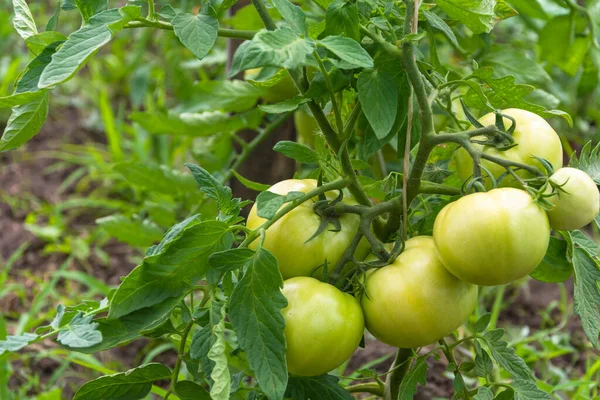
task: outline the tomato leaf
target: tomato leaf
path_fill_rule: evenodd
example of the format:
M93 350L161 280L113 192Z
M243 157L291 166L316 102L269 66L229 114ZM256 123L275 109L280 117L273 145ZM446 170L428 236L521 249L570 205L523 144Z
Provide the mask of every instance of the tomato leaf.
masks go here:
M585 144L581 150L579 158L575 152L573 153L569 162L569 167L577 168L587 173L594 181L598 185L600 185L600 142L593 148L591 140Z
M572 275L573 269L571 264L567 257L567 251L568 245L566 241L551 237L550 240L549 246L543 260L530 275L535 279L544 282L548 282L552 283L557 282L563 282L568 279Z
M267 190L270 186L270 185L263 184L249 180L238 173L234 170L231 170L232 174L237 178L239 182L243 184L246 188L257 191L263 191Z
M30 10L25 0L12 0L14 12L13 25L15 29L22 38L26 39L31 36L37 34L38 32L36 25Z
M478 319L475 325L475 331L478 333L485 331L489 324L491 319L491 313L485 313Z
M259 108L263 111L267 113L274 114L279 114L296 110L301 104L307 103L311 99L300 96L296 96L292 98L279 103L264 105L260 105Z
M142 399L146 397L152 388L152 383L159 380L168 379L172 376L169 368L164 365L157 363L151 363L139 366L124 373L103 376L88 382L79 388L75 394L73 400L95 400L103 398L126 398L130 400Z
M425 356L417 359L404 378L399 388L398 396L398 400L412 400L417 392L417 385L425 386L428 367Z
M15 352L25 347L30 343L38 338L38 334L25 333L21 335L7 336L5 340L0 340L0 356L6 352Z
M287 366L285 356L285 342L284 331L285 323L281 310L287 305L287 301L280 290L283 286L283 282L276 258L270 252L260 247L256 253L244 276L235 288L231 297L229 314L234 330L237 334L240 347L245 351L248 361L261 389L270 400L278 400L283 398L288 380Z
M279 209L284 203L292 201L302 197L305 193L293 191L284 196L268 191L264 191L259 194L256 199L257 208L257 212L258 216L262 218L269 219L273 218Z
M493 358L505 369L516 378L519 378L529 380L533 379L533 374L523 359L518 356L513 348L509 347L506 341L502 340L504 333L504 329L495 329L484 333L484 339L489 348Z
M439 0L435 3L451 18L460 22L467 26L475 34L490 32L494 25L494 21L495 17L494 10L495 1L467 0Z
M175 389L175 393L179 398L181 400L211 400L210 394L203 387L196 383L192 381L188 380L183 380L176 383Z
M364 113L378 139L383 139L389 134L394 124L398 110L398 91L394 79L389 75L384 72L374 70L369 71L364 71L359 74L357 83L358 95L360 102L363 107Z
M60 329L57 339L60 343L71 348L86 348L102 342L102 335L98 329L98 322L92 322L94 316L84 316L82 312L78 312L69 323Z
M3 134L0 140L0 152L16 149L36 135L39 131L47 118L49 106L48 93L45 92L39 96L34 98L28 103L14 107L7 123Z
M475 342L475 349L476 353L475 358L475 371L478 376L487 379L491 374L493 370L493 363L487 351L483 348L481 346L477 339Z
M200 13L197 15L186 13L178 13L172 20L174 32L184 46L190 50L199 60L203 59L209 52L216 42L219 24L214 15L214 10L208 5L201 9L210 11Z
M125 178L128 183L148 190L152 192L156 192L166 194L193 192L197 190L197 185L193 178L189 175L185 175L177 170L173 170L163 165L159 165L154 163L142 163L135 161L128 161L115 164L113 169Z
M214 253L209 257L209 263L211 267L221 271L233 271L243 266L254 257L255 253L254 251L248 248L235 248Z
M279 12L286 22L291 26L295 33L299 35L307 35L306 15L302 9L298 6L294 4L287 0L272 0L272 2L275 7Z
M494 400L494 396L493 392L487 387L483 386L478 389L477 393L473 398L473 400Z
M322 375L311 377L301 377L293 376L289 378L286 394L286 398L320 400L352 400L353 396L339 384L339 378L331 375Z
M589 253L585 248L574 246L572 249L572 260L575 273L575 282L574 295L575 305L574 310L581 318L584 331L589 340L594 346L598 346L598 337L600 330L600 268L597 261Z
M293 159L301 163L314 163L318 162L319 158L316 152L306 146L296 142L283 140L285 141L279 141L273 148L273 150L281 153L288 157Z
M212 326L212 335L214 338L214 342L206 356L215 363L210 374L210 376L213 381L210 392L210 398L216 400L229 400L230 394L231 380L226 352L226 343L224 333L225 317L226 313L225 306L222 304L220 312L220 321Z
M320 40L318 44L327 49L340 58L340 59L348 65L343 64L345 69L351 69L359 67L366 68L372 68L374 64L373 60L369 54L361 46L358 42L353 39L341 36L329 36L324 39Z
M549 394L545 392L538 388L535 381L531 380L516 379L511 382L511 386L515 392L515 399L522 400L551 400L552 398Z
M133 246L147 247L161 240L163 232L157 225L148 220L135 219L122 215L117 214L101 218L96 220L97 224L118 240L129 244Z

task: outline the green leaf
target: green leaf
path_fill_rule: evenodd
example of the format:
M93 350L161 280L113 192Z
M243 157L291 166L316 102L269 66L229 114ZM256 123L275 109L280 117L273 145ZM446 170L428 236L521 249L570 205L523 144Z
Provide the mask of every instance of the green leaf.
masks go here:
M462 23L470 29L476 34L483 33L489 33L492 29L494 25L494 21L495 17L494 8L496 2L493 0L437 0L435 4L453 19Z
M342 35L355 40L360 40L360 29L358 6L356 2L347 2L343 0L336 0L330 4L326 12L326 26L322 36Z
M118 240L133 246L147 247L162 239L163 232L161 229L149 220L134 219L126 216L117 214L97 219L96 223Z
M536 382L531 380L516 379L511 382L511 386L515 392L515 400L551 400L552 398L549 394L541 390L537 387Z
M15 149L19 147L36 135L39 131L47 118L49 106L48 95L46 92L35 98L28 103L13 107L11 115L8 120L3 134L0 140L0 152Z
M45 49L50 45L57 42L63 42L68 38L63 34L56 31L46 31L31 36L26 39L25 42L30 51L37 56Z
M441 17L434 13L430 11L424 10L423 13L426 18L428 23L433 27L441 31L449 40L456 48L460 48L456 37L453 31L448 25Z
M578 158L576 152L573 153L569 162L569 167L573 167L581 170L587 173L594 181L598 185L600 185L600 142L594 148L591 141L588 141L581 150Z
M42 73L38 84L39 88L47 88L63 82L69 79L82 67L89 57L104 45L110 41L114 34L122 27L117 24L126 22L118 9L111 9L100 13L90 18L89 23L70 35L67 40L57 52L53 55L52 60Z
M194 84L192 88L192 99L189 101L190 105L185 107L188 112L209 111L221 110L227 112L242 112L253 108L256 104L259 98L263 96L266 92L263 88L257 87L247 82L240 80L206 80Z
M504 0L497 0L494 8L494 12L497 17L501 20L511 18L520 14L509 4Z
M549 18L547 14L544 9L544 6L540 2L540 0L510 0L510 4L516 8L519 13L533 18L543 19L545 20Z
M88 382L79 388L75 394L73 400L123 399L132 400L143 399L150 391L152 387L152 383L159 380L170 379L171 375L170 369L162 364L154 363L139 366L124 373L119 373L111 375L107 375Z
M483 349L477 340L475 342L475 348L476 352L475 359L475 371L478 376L487 379L491 374L493 370L493 363L487 351Z
M273 218L273 217L284 203L292 201L304 196L304 193L300 192L295 192L293 191L284 196L268 191L264 191L259 194L256 199L257 211L258 216L262 218L269 219Z
M394 79L386 73L375 70L361 72L358 76L357 86L359 99L365 115L378 139L385 138L390 132L395 122L398 109L398 91Z
M285 27L272 31L263 30L258 32L251 41L248 41L239 46L233 57L230 75L236 75L239 71L266 66L272 66L292 69L307 65L307 59L315 49L315 43L312 39L298 37L292 29Z
M232 237L227 225L218 221L206 221L200 222L195 218L190 218L184 227L177 227L177 234L167 234L159 245L152 249L140 264L125 278L116 291L112 299L108 316L112 320L146 307L150 307L161 302L170 297L177 297L191 288L205 273L208 268L208 256L214 252L223 250L231 246Z
M41 75L48 64L52 61L52 57L58 47L63 42L54 42L46 47L37 57L28 64L20 79L17 82L14 96L17 94L24 94L28 92L32 92L40 94L46 91L44 90L40 90L38 86Z
M566 241L551 236L549 246L543 260L538 266L530 275L535 279L540 281L553 283L566 281L572 275L573 269L571 264L567 257L567 251L568 245Z
M296 110L301 104L307 103L311 99L300 96L296 96L292 98L279 103L263 105L260 105L259 108L263 111L267 113L274 114L279 114Z
M483 386L478 389L477 393L473 398L473 400L494 400L494 396L493 392L487 387Z
M597 347L598 345L598 337L600 330L600 290L598 285L600 284L600 271L598 263L585 249L574 247L572 250L572 259L575 275L575 281L574 296L575 304L574 309L575 313L581 317L583 328L586 335L592 344Z
M83 348L92 346L101 342L102 340L102 335L98 329L98 323L92 322L94 316L84 316L80 311L68 324L60 329L57 339L60 343L71 348Z
M301 163L316 163L319 158L316 152L306 146L296 142L292 141L283 141L279 141L272 149L283 154L287 157L295 160Z
M279 12L284 19L284 20L288 22L294 31L299 35L307 35L306 16L300 7L294 4L287 0L272 0L272 2L275 7Z
M199 59L203 59L215 44L218 34L219 23L213 14L203 13L196 15L185 13L178 13L172 20L173 29L175 34L186 48L187 48ZM212 9L207 6L201 9Z
M250 180L242 176L234 170L232 170L233 175L237 178L239 182L243 184L246 188L256 191L262 191L266 190L271 186L269 185L263 184L256 182Z
M55 11L51 18L48 21L46 27L46 31L55 31L57 27L60 13L61 9L61 1L59 0Z
M360 45L357 41L343 36L329 36L317 42L319 45L327 49L344 61L350 64L354 67L368 68L372 68L374 64L371 57Z
M192 381L188 380L183 380L177 382L175 386L175 393L179 398L181 400L211 400L210 394L200 385Z
M417 392L417 385L425 386L426 382L426 377L428 368L425 357L421 357L416 360L402 381L398 391L398 400L412 400Z
M197 191L197 186L192 176L184 174L176 170L172 170L166 166L149 163L142 163L135 161L128 161L115 164L113 169L120 174L131 184L151 191L170 195L179 194L192 193Z
M585 33L587 26L587 22L582 17L567 15L563 15L554 18L547 23L538 35L538 43L540 47L540 54L543 60L547 61L551 65L555 65L561 69L566 73L573 76L579 71L588 53L589 48L592 44L592 39L590 35Z
M12 0L13 7L15 15L13 19L13 25L15 29L18 33L23 39L27 39L29 37L38 33L36 25L30 10L25 0Z
M523 359L518 356L513 348L509 347L507 342L502 339L504 333L504 329L495 329L484 333L484 337L494 359L515 378L519 378L527 380L533 379L533 374Z
M137 123L150 133L159 134L181 136L199 137L212 135L223 132L229 132L233 133L248 128L252 129L258 127L261 122L263 114L257 110L253 110L246 113L231 115L228 113L220 111L210 111L199 113L194 113L168 114L157 112L134 112L129 115L129 119Z
M201 167L191 164L185 164L190 170L192 174L200 186L201 190L210 198L216 201L220 213L219 218L224 221L231 221L237 218L243 206L247 203L238 198L232 198L232 192L230 187L224 185Z
M254 257L255 252L248 248L234 248L219 252L213 253L209 258L209 263L211 267L223 272L236 270L243 266Z
M576 248L581 248L589 253L592 257L596 257L600 255L600 246L593 240L586 235L586 234L579 230L569 232L571 239L572 243L574 244Z
M283 286L283 282L276 258L269 251L259 247L244 276L236 286L230 300L230 309L229 314L234 330L237 334L240 347L245 351L248 361L261 389L270 400L278 400L283 398L287 384L288 378L285 354L285 342L284 331L285 323L281 310L287 305L287 301L280 290Z
M286 398L319 400L351 400L355 398L339 384L339 378L331 375L321 375L319 376L308 377L290 376L289 378L286 393Z
M490 66L494 68L494 78L500 78L506 76L515 76L515 83L520 83L536 85L544 85L550 82L551 78L541 65L521 52L516 52L512 46L508 45L494 45L485 55L482 59L478 61L481 66Z
M484 331L488 327L491 317L491 313L485 313L478 319L475 325L475 332L480 333Z
M0 356L6 352L15 352L25 347L30 343L38 338L38 335L29 333L23 333L25 334L14 336L7 336L5 340L0 340Z
M211 371L210 376L213 381L210 392L210 398L216 400L228 400L230 396L231 379L228 367L228 361L226 353L226 343L224 334L225 318L226 314L225 307L224 304L221 309L221 317L219 322L212 327L212 334L215 338L214 342L207 355L210 360L214 362L214 366Z
M75 3L85 21L89 21L93 16L107 9L108 0L75 0Z

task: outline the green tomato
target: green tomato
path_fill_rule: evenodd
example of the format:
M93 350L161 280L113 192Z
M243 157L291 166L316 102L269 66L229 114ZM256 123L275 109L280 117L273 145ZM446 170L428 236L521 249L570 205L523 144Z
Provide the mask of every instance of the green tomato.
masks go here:
M301 107L294 114L294 123L297 135L297 139L298 143L305 145L311 148L314 148L314 138L316 134L320 131L320 129L314 117L308 108L305 109Z
M547 214L532 198L527 192L513 188L500 188L484 193L476 193L468 195L444 207L436 218L433 230L433 236L442 262L448 271L460 279L473 284L488 286L505 284L525 276L532 272L542 260L548 247L550 236L550 228Z
M536 167L542 171L546 171L542 165L533 155L548 160L555 170L562 167L563 153L560 138L554 130L542 117L528 111L519 109L507 109L502 112L514 118L516 122L516 128L513 134L516 146L503 152L492 146L485 146L474 144L475 148L482 149L486 154ZM463 181L467 180L473 173L473 161L465 149L461 148L456 152L456 165L458 174ZM497 179L507 171L503 167L487 160L481 160L481 165L486 169ZM488 113L479 120L484 126L495 125L495 113ZM516 182L513 176L505 176L500 183L500 186L515 186ZM531 174L523 170L518 170L517 175L523 178L530 178ZM504 123L507 130L513 122L504 117ZM484 140L486 137L474 137L478 140ZM490 181L486 180L486 185L490 188ZM482 171L485 177L487 172Z
M572 230L579 229L592 222L600 211L600 196L597 186L590 176L583 171L573 168L566 167L558 170L549 178L555 184L561 186L562 190L557 189L555 195L546 199L553 204L553 208L547 211L551 227L558 230ZM549 186L546 193L551 193L553 189Z
M278 260L280 270L284 279L299 276L317 276L319 267L327 263L330 272L341 259L345 251L349 246L358 228L360 218L356 215L346 214L340 215L341 230L336 232L329 228L322 232L318 236L307 242L317 230L321 223L321 217L313 211L313 205L319 199L316 197L303 203L285 215L266 230L263 247L271 252ZM306 193L317 188L317 181L313 179L299 180L295 178L277 183L268 189L272 193L283 195L293 191ZM247 221L247 228L255 229L262 225L267 220L258 216L256 202L250 211ZM357 258L365 256L368 251L368 246L362 241L356 253ZM338 192L327 192L326 197L331 200L338 196ZM350 204L357 204L348 195L344 195L344 202ZM258 246L258 239L249 246L254 249Z
M288 301L287 307L283 309L282 313L285 319L286 357L289 372L296 375L305 376L314 376L324 374L334 369L350 358L360 343L364 332L364 317L359 303L352 295L342 292L333 286L310 277L296 277L284 281L282 292Z
M433 238L429 236L418 236L408 240L403 251L392 264L379 269L368 271L365 292L361 301L368 331L381 341L395 347L408 348L420 347L435 342L448 335L465 322L474 309L477 301L477 286L459 280L446 270L438 257Z

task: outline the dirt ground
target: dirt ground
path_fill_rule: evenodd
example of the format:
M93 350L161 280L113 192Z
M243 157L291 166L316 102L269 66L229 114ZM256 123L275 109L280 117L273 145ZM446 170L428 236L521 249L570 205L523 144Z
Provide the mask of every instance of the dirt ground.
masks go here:
M55 149L66 143L83 143L102 140L102 135L85 129L78 123L79 119L75 110L66 110L59 118L48 121L38 136L26 145L27 152L18 151L0 154L0 192L17 198L26 205L23 209L39 206L38 202L56 203L69 197L70 189L59 195L56 190L68 174L70 170L48 173L42 173L53 161L47 158L36 157L36 152ZM65 259L59 255L42 256L43 242L24 229L23 223L27 213L20 211L13 213L12 208L0 198L0 256L5 260L24 242L31 243L22 258L16 262L11 273L13 277L21 270L28 269L37 276L50 277ZM560 295L557 285L546 284L532 280L527 289L514 294L513 305L501 313L499 325L527 325L534 331L541 322L540 311L545 309L551 301L558 299ZM95 268L95 260L90 260L95 276L101 280L116 286L119 277L127 274L134 266L130 260L134 254L127 246L114 241L109 243L104 249L110 255L110 267ZM427 386L420 389L416 398L421 400L448 397L452 390L452 381L443 374L445 359L430 364ZM392 352L392 348L373 339L367 338L366 348L358 350L350 363L349 370L354 369L369 361ZM139 341L132 344L105 352L100 357L104 360L115 360L128 367L132 366L136 355L146 343ZM0 309L1 313L14 313L27 307L16 296L3 299ZM32 366L43 377L50 377L57 365L55 361L43 360ZM583 340L579 319L572 317L568 327L575 341ZM35 295L36 285L32 282L22 282L27 288L29 300ZM391 358L377 367L378 371L385 372L391 362ZM74 221L83 228L95 219L85 217L83 221ZM163 354L163 360L172 362L173 354ZM563 362L570 365L572 360L566 358ZM13 380L12 385L20 385L19 380Z

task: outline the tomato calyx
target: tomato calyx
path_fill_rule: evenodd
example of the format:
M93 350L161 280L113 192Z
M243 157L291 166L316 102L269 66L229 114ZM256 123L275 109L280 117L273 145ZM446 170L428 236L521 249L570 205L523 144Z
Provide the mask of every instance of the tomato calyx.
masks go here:
M335 210L335 204L341 203L343 199L343 193L340 189L338 196L334 199L330 201L325 198L316 201L313 207L314 212L321 218L321 223L313 235L303 243L307 243L314 239L327 229L330 224L333 225L333 229L329 230L333 232L338 232L342 229L340 220L340 216Z

